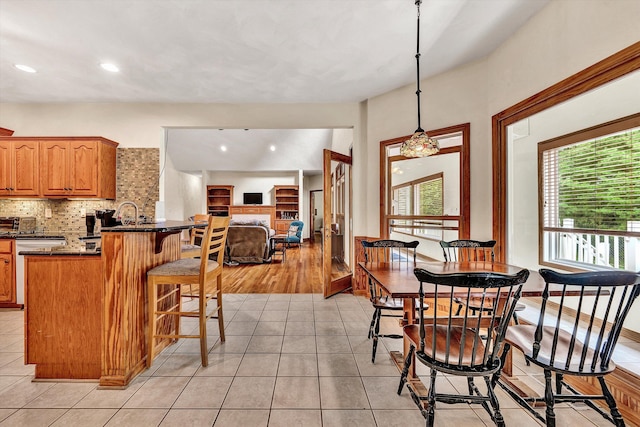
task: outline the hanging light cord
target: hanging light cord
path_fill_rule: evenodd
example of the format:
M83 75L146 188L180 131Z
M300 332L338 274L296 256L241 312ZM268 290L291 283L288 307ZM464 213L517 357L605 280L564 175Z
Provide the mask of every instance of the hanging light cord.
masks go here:
M420 48L420 5L423 0L416 0L415 3L417 7L417 46L416 50L417 52L415 56L416 60L417 78L417 82L416 86L417 88L416 92L417 98L417 105L418 127L415 132L425 132L421 127L421 117L420 94L421 93L420 86Z

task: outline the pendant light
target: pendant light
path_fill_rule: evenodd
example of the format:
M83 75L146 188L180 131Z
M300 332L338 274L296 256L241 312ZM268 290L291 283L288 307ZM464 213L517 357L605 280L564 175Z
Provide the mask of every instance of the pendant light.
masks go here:
M421 127L420 118L421 120L420 109L420 75L419 71L420 55L420 6L423 0L414 0L417 7L417 46L416 61L417 79L416 84L418 127L413 135L409 139L402 143L400 150L400 154L406 157L424 157L433 155L439 152L439 145L437 140L430 138L427 134Z

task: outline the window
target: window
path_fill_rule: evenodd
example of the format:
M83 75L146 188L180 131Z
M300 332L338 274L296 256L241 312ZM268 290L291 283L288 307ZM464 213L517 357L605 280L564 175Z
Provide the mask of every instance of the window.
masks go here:
M640 233L640 114L551 140L539 144L539 173L542 178L540 187L542 235L541 264L563 264L579 269L606 269L611 268L633 270L639 270Z
M392 188L393 198L392 209L394 215L413 216L443 216L443 173L441 172L416 180L400 184ZM442 226L442 221L438 220L420 219L410 219L406 220L394 220L394 225L395 231L414 235L427 238L441 239L440 229ZM407 225L407 228L398 228L403 225Z

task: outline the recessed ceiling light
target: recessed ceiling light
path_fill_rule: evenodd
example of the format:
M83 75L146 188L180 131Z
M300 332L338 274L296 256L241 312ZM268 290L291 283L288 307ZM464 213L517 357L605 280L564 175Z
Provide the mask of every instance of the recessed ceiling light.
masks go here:
M120 71L118 67L114 64L108 63L101 63L100 65L104 70L112 72L118 72Z
M15 66L16 68L25 72L32 73L36 73L36 70L33 68L29 66L21 64L15 64Z
M277 148L273 145L271 145L270 148L271 151L275 151L276 149Z
M227 151L227 147L223 145L224 146L220 146L221 151L225 152Z

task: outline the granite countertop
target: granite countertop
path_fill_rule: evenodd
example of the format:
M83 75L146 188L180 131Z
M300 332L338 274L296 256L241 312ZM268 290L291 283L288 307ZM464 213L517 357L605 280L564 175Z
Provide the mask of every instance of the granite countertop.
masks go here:
M100 231L101 233L114 232L158 232L179 231L192 228L196 225L193 221L164 221L166 222L161 222L145 224L131 225L121 225L110 227L101 227ZM202 225L206 227L206 224Z
M37 249L25 251L20 251L18 255L35 256L101 256L100 248L95 249L77 248L65 246L55 246L57 247Z
M134 225L120 225L112 227L101 227L100 232L92 236L82 235L76 232L67 232L63 234L60 232L52 232L32 234L14 234L0 235L0 238L17 239L66 239L66 245L54 246L56 247L20 251L19 255L54 256L101 256L101 238L104 233L113 232L164 232L175 233L192 228L195 226L199 227L206 226L206 224L195 224L191 221L167 221L155 223Z
M50 232L44 233L43 232L37 233L28 234L20 233L15 233L12 232L4 234L0 234L0 239L17 239L24 240L47 239L64 239L65 235L60 234L59 232L49 233Z

